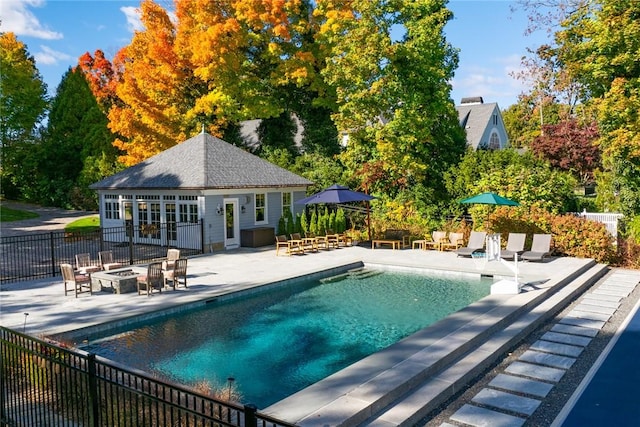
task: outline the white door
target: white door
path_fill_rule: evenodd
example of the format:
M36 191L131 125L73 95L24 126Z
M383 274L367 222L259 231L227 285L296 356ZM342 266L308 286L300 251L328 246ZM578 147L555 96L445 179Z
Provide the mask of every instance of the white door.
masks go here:
M224 199L224 221L225 243L225 249L230 249L240 247L239 215L238 206L238 198L234 199Z

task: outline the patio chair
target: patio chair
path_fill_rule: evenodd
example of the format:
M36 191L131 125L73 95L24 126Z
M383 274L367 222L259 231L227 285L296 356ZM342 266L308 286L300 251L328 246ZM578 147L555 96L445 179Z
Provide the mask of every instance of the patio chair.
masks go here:
M163 262L153 262L148 265L147 274L137 277L137 283L138 295L140 295L142 290L146 290L147 296L151 295L154 289L161 292L164 284L163 267Z
M301 240L294 241L287 239L286 235L277 235L276 238L276 255L279 255L280 248L286 248L286 254L289 255L295 250L298 251L303 251Z
M93 263L89 253L75 254L76 264L76 271L82 274L89 274L95 272L102 270L100 266Z
M422 243L421 242L422 249L434 249L441 250L443 243L447 241L447 231L433 231L430 236L428 234Z
M187 285L187 258L180 258L175 261L174 268L171 270L165 271L163 272L164 282L164 287L169 286L170 281L170 286L174 289L182 283L186 289Z
M461 247L456 250L457 256L467 256L471 257L474 253L483 251L485 244L486 235L487 233L483 231L472 231L470 234L469 240L466 247Z
M123 264L115 262L114 263L113 254L111 250L103 251L98 252L99 260L101 268L106 271L113 270L119 268L123 266Z
M305 240L314 240L315 242L315 247L319 249L320 248L327 249L328 251L331 247L328 240L327 236L317 236L313 233L308 232L306 233L305 234Z
M551 252L551 234L534 234L532 243L531 250L523 252L521 256L522 260L535 261L542 261L546 256L550 256Z
M180 258L180 250L178 249L168 249L167 252L167 256L165 261L163 261L163 267L162 265L163 270L170 270L174 268L175 261Z
M526 238L526 233L509 233L507 242L506 249L501 251L501 258L506 259L514 259L516 253L519 258L524 251L524 247Z
M86 274L80 274L75 272L72 265L67 263L61 263L60 267L64 283L65 297L69 291L73 290L77 299L78 294L88 292L92 295L91 277Z
M464 245L464 234L456 232L454 233L449 233L449 237L447 241L443 241L441 244L441 250L456 250Z

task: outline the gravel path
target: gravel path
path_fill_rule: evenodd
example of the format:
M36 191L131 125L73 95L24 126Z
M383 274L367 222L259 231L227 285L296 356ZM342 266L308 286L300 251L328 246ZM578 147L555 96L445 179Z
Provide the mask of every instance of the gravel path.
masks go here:
M640 285L627 298L623 299L619 308L611 317L598 334L585 349L573 365L545 398L535 412L527 420L523 426L549 426L560 412L571 397L573 393L607 345L610 340L633 308L640 297ZM527 339L505 356L499 363L472 382L471 386L424 419L418 425L426 427L440 427L444 422L453 425L462 425L450 420L451 416L466 403L470 402L493 378L504 371L511 363L515 361L562 317L569 313L578 302L580 295L576 300L534 333L529 335ZM608 275L592 286L597 287Z

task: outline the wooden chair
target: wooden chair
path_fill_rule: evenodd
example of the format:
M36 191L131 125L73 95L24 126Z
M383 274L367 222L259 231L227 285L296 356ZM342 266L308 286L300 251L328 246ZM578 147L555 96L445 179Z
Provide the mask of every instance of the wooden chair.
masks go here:
M426 236L425 240L423 244L423 249L433 249L442 250L442 244L447 242L447 231L433 231L431 236Z
M150 296L154 289L155 289L161 292L164 285L163 266L163 262L155 262L149 264L146 275L140 276L137 279L138 296L140 295L142 290L146 290L147 296Z
M73 265L64 262L60 267L64 282L65 296L67 295L68 291L73 290L77 299L78 294L88 292L92 295L91 277L86 274L81 274L74 272Z
M449 233L448 241L441 242L441 250L456 250L464 245L464 233Z
M98 252L99 259L100 265L103 270L107 271L119 268L123 266L123 264L115 262L114 263L113 254L111 250L103 251Z
M187 285L187 258L180 258L175 261L174 268L171 270L165 271L163 272L164 282L164 286L169 286L170 281L170 286L174 289L182 283L186 289Z
M82 274L89 274L93 272L100 271L101 267L95 264L91 261L90 253L75 254L76 264L76 271Z
M293 251L304 252L302 244L302 240L291 240L287 239L286 235L277 235L276 238L276 255L278 255L281 247L286 249L286 254L291 255Z
M163 263L163 269L166 270L170 270L174 268L174 263L175 265L176 260L180 258L180 250L178 249L168 249L167 254L166 260Z

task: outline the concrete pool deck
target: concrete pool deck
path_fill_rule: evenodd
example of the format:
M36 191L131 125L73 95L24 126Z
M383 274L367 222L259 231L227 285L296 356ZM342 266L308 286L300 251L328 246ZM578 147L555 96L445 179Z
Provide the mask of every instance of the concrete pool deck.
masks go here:
M466 360L469 365L480 366L479 358L504 350L510 342L527 333L535 322L581 290L589 281L586 276L592 269L595 276L605 269L588 259L564 258L551 258L541 263L519 263L520 282L531 284L526 292L516 295L497 295L489 297L447 319L355 364L264 410L268 414L305 426L355 425L368 419L389 405L401 395L426 386L424 382L431 378L446 382L440 375L451 362L462 360L473 349L475 360ZM513 274L507 266L495 261L479 267L471 258L458 258L455 253L406 249L399 250L351 247L302 255L276 257L274 248L259 250L245 248L188 258L188 287L151 295L99 293L64 296L61 279L50 279L1 285L0 298L0 323L4 326L39 337L74 331L81 338L83 328L98 330L101 324L117 321L126 322L131 316L146 315L271 283L350 265L362 264L406 268L464 272L510 278ZM445 394L460 386L466 375L460 375ZM400 425L393 421L381 421L378 425Z

